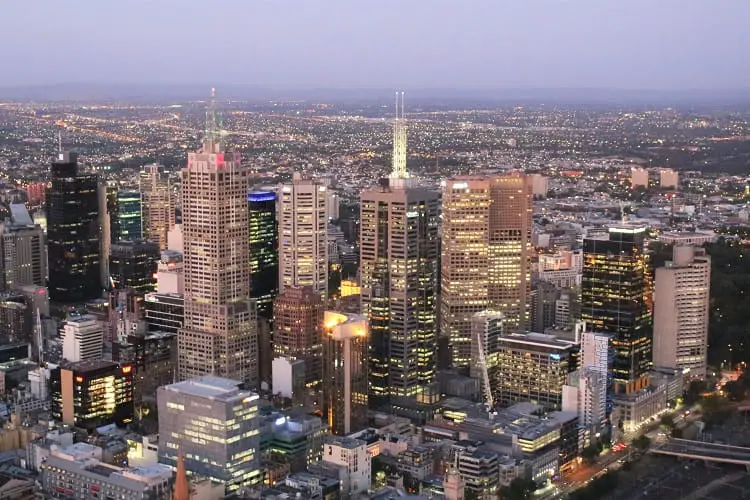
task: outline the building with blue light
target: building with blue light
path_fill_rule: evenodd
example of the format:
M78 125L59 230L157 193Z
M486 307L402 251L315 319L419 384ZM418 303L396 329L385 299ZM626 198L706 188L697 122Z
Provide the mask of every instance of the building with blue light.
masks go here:
M264 318L270 321L273 319L273 301L278 293L278 236L276 216L276 193L269 191L255 191L248 194L249 226L249 257L250 279L250 296L257 301L258 314L259 318Z

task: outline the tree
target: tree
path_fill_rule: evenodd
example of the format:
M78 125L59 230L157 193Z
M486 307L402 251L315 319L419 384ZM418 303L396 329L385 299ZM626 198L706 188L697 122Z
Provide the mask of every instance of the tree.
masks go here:
M501 498L504 500L526 500L532 498L534 492L537 488L536 483L531 479L521 478L513 479L508 487L501 488Z
M701 380L692 380L684 394L684 400L686 404L691 406L696 403L700 400L702 394L707 390L707 386L705 382Z
M723 387L723 391L726 393L727 397L730 401L741 401L744 399L746 392L746 388L743 382L739 381L730 381L726 383Z
M651 443L651 439L645 435L641 435L632 441L632 445L638 449L644 451L648 449Z
M671 413L663 414L660 420L660 425L665 428L665 429L670 430L675 427L674 426L675 424L673 415Z
M722 424L730 416L730 412L728 408L728 400L722 396L716 395L712 395L702 398L699 403L703 414L703 420L707 428L711 428L712 426Z
M581 453L581 457L586 463L591 464L595 463L601 452L597 443L593 443L583 449Z

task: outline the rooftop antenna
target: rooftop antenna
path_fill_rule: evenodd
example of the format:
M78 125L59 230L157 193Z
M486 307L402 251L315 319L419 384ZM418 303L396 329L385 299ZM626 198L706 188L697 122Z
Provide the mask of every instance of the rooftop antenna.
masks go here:
M211 88L210 95L210 99L206 111L206 115L205 134L203 148L206 152L220 152L221 146L220 133L215 104L215 98L216 92L215 88Z
M407 170L407 154L406 150L407 144L407 133L406 124L404 118L404 92L395 92L396 112L393 128L393 154L391 178L401 179L405 179L409 177Z

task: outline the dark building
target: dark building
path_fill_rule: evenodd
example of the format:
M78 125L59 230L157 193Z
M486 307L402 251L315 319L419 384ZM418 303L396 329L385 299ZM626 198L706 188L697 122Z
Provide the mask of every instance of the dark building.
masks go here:
M117 194L117 202L118 236L116 240L113 236L112 243L121 240L142 240L141 198L140 192L136 191L119 191Z
M144 312L144 316L147 323L147 328L149 332L168 332L176 334L183 325L184 321L184 297L179 294L168 294L150 293L145 296L143 304Z
M51 167L51 180L46 196L46 212L48 232L49 292L51 301L66 303L83 302L100 296L102 291L101 282L101 256L100 240L101 230L99 212L98 180L96 175L79 174L76 153L61 153Z
M648 373L651 365L653 329L652 316L652 285L647 256L644 252L645 227L615 227L609 229L609 234L601 237L585 239L581 300L581 319L587 323L590 331L613 334L612 344L615 351L612 367L615 392L621 394L633 393L648 386L649 382Z
M177 358L177 334L168 332L150 332L145 335L128 335L126 344L119 347L119 362L124 363L131 363L135 368L134 385L134 400L139 404L145 401L155 402L156 394L158 387L175 383L175 377Z
M276 215L276 193L268 191L255 191L248 194L249 224L249 230L250 244L249 248L250 260L250 297L256 299L259 318L264 318L270 321L273 319L273 301L278 293L278 237Z
M156 285L156 273L161 256L158 244L143 240L135 241L122 240L111 245L109 264L110 274L113 286L118 289L131 288L141 295L155 291Z
M114 424L123 425L132 421L134 413L133 398L133 383L134 373L132 364L122 364L101 360L89 360L55 368L50 375L51 410L54 418L64 423L91 431L100 426Z
M116 185L112 184L108 184L105 189L106 197L106 208L109 219L110 242L115 242L121 239L120 233L119 220L118 193L118 189Z
M24 295L14 293L0 294L0 345L23 343L31 344L32 325L29 321L32 319L28 313L28 309Z

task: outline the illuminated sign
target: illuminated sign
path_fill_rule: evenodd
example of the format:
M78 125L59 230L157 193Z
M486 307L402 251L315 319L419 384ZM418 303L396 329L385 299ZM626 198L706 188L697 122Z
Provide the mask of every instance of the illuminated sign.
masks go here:
M123 374L127 374L131 372L132 370L132 366L128 365L122 367L122 372Z
M416 211L410 211L406 214L408 218L418 217L419 215L420 214Z
M454 183L452 187L454 189L464 189L468 188L468 184L465 182L456 182L458 183Z
M83 378L82 376L76 376L76 382L81 383L82 383L84 379Z
M275 193L268 191L255 191L257 192L252 192L248 194L248 202L256 202L275 201L276 197Z

